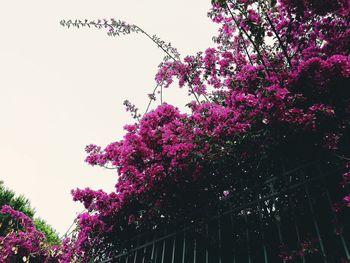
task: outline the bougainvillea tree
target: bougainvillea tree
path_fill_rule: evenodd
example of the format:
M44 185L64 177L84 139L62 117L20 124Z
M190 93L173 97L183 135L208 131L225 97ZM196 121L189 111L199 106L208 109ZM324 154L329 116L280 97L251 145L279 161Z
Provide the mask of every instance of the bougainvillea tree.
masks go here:
M135 124L125 125L125 136L121 141L113 142L104 148L88 144L86 161L90 164L116 169L119 174L115 192L109 193L87 189L72 191L74 200L82 202L88 211L78 216L78 227L72 240L66 240L71 250L65 250L64 255L85 262L99 255L108 253L119 248L122 241L134 234L180 220L191 220L191 211L211 205L235 191L264 179L264 174L271 174L279 163L335 157L349 170L350 144L350 41L349 16L350 8L348 0L300 0L294 1L284 0L274 1L231 0L213 2L208 16L220 26L212 48L181 59L176 49L157 38L148 34L138 26L116 20L80 21L61 21L64 26L86 26L106 29L110 35L143 33L167 53L155 77L156 88L150 96L151 100L156 100L156 89L171 88L176 80L179 87L188 87L190 98L188 105L192 113L185 114L173 106L163 102L154 110L140 117L135 107L128 102L124 103L137 120ZM345 171L342 184L347 185L350 181L350 173ZM350 195L343 199L343 206L350 206Z
M86 251L98 247L102 250L111 244L118 248L119 242L135 232L153 228L180 218L184 219L194 209L208 205L238 189L240 185L260 180L261 171L272 170L275 163L298 159L319 158L325 155L333 155L344 161L350 157L350 56L349 2L345 0L335 1L306 0L290 1L286 0L274 1L234 0L230 1L214 1L209 16L220 28L213 47L181 60L175 49L155 37L151 37L138 26L115 20L91 21L61 21L65 26L86 26L107 29L110 35L143 33L167 53L155 78L158 89L167 88L177 79L180 87L186 86L193 101L188 104L191 110L190 114L181 113L177 108L165 103L143 116L137 123L125 126L126 133L123 140L112 143L103 149L95 144L85 147L88 154L86 160L89 164L116 168L119 175L115 193L108 193L86 189L73 191L74 200L81 201L88 211L80 217L78 240L78 250ZM344 174L344 185L349 183L349 172ZM350 207L350 195L342 200ZM129 105L128 110L136 110Z

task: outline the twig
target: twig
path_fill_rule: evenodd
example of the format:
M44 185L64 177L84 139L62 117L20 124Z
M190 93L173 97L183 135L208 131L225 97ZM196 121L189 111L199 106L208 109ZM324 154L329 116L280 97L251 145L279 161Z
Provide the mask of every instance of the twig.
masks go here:
M149 109L153 99L151 97L150 100L146 109L145 113L143 114L146 114L147 113ZM163 84L159 83L158 83L154 89L152 93L153 97L154 96L156 91L160 84L161 85Z
M334 155L341 159L345 160L350 161L350 158L348 157L343 156L336 154Z
M276 29L267 13L268 12L264 12L265 15L267 19L279 43L280 47L282 50L287 60L289 67L292 68L292 65L291 60L288 55L286 47L284 46L280 37L276 30Z
M231 10L228 4L227 7L227 8L232 18L236 25L239 30L243 31L243 32L247 37L252 44L258 55L258 56L264 67L268 76L270 76L270 73L260 52L258 48L252 38L244 28L240 27L239 23L238 22L235 18L234 15ZM233 2L231 1L230 1L231 3Z

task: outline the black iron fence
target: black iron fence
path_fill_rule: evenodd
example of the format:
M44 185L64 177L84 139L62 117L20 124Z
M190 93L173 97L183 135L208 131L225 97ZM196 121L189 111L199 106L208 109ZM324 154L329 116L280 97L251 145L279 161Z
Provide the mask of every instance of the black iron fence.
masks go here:
M198 212L197 218L186 225L175 225L140 235L130 240L125 244L125 248L114 257L101 262L135 263L260 263L283 262L328 262L350 262L350 209L341 207L338 203L350 189L345 189L340 185L341 175L338 166L324 162L310 164L283 172L277 176L273 176L257 187L248 187L239 192L233 194L226 200L222 200L216 209Z

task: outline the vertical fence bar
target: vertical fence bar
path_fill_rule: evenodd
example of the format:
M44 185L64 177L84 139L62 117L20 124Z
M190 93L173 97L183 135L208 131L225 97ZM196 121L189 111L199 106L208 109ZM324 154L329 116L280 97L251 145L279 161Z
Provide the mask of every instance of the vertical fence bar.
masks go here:
M341 242L343 246L346 257L346 259L350 260L350 255L348 247L346 244L346 243L344 239L343 233L340 233L339 236ZM338 222L339 222L338 216L336 214L333 210L331 201L331 197L330 197L328 189L326 187L326 193L329 204L332 211L333 216L337 223Z
M221 216L219 212L218 217L218 240L219 244L218 249L218 257L219 263L222 263L222 257L221 259L222 253L222 245L221 241L222 243L221 236L221 224L220 222Z
M333 218L337 221L335 222L339 222L338 216L337 215L334 211L332 202L330 194L324 178L323 177L323 182L325 189L326 194L328 202L329 205L332 213ZM345 253L348 260L350 260L350 255L349 250L345 241L344 237L342 233L340 233L339 236L340 239ZM320 172L322 173L321 170Z
M164 261L165 255L166 241L166 239L163 240L162 252L161 263L166 263Z
M138 249L139 243L139 239L137 239L135 251L133 263L136 263L137 261Z
M175 234L173 243L172 252L172 263L175 263L175 251L176 245L175 247L176 243L176 238L177 236L175 232Z
M146 259L147 249L146 245L143 249L143 254L142 263L147 263L145 261ZM147 243L147 239L145 239L145 243Z
M282 167L284 177L285 179L285 183L287 187L288 202L290 211L291 211L294 228L296 232L297 240L298 245L302 244L301 243L300 231L297 223L296 212L295 214L294 203L293 205L290 189L290 185L292 178L292 176L287 177L286 172L285 166ZM301 255L302 263L305 263L305 256L303 255Z
M151 257L151 262L154 262L154 258L155 248L155 241L156 237L154 235L152 244Z
M294 209L294 205L290 202L292 202L290 194L288 194L289 202L291 205L290 204L291 209L290 207L292 214L292 219L296 233L297 239L298 244L302 243L301 242L300 232L299 228L297 224L295 211ZM305 263L305 258L302 254L301 259L302 257L302 262Z
M268 263L267 251L266 248L265 237L263 225L263 219L262 212L261 201L259 200L258 206L259 214L259 222L261 234L262 241L263 245L264 261L266 263ZM258 198L260 199L260 197Z
M184 231L183 247L182 254L182 263L185 263L186 247L186 231Z
M136 263L137 262L137 258L138 250L136 250L134 255L134 259L133 263Z
M206 242L207 244L205 249L206 249L205 253L206 263L209 263L209 252L208 248L210 240L209 239L209 229L208 222L206 222L206 238L207 242Z
M326 263L328 262L326 256L324 249L324 247L322 239L320 233L319 226L316 220L315 215L314 209L312 205L312 202L307 184L307 182L306 181L304 185L305 189L305 192L307 197L308 203L311 213L314 226L316 231L317 237L319 241L319 243L323 257L323 261Z
M270 213L273 214L274 214L274 220L277 229L278 237L280 244L283 244L283 240L281 231L280 222L281 218L277 209L276 200L277 197L272 197L272 205ZM270 190L272 195L274 195L276 194L273 183L271 182L269 185ZM281 260L285 263L286 263L286 260L284 259Z
M196 263L197 253L197 241L198 240L194 239L194 250L193 259L193 263Z
M244 211L244 216L246 231L246 241L247 245L248 259L248 263L251 263L250 248L249 230L247 216L247 212L245 208Z
M153 262L156 263L158 259L159 244L159 242L157 246L156 244L154 259L153 257Z
M234 230L233 232L234 228L234 222L233 217L233 213L231 210L230 215L230 221L232 229L231 230L232 233L230 234L234 235ZM233 263L236 263L236 259L235 248L233 245L232 249L233 257ZM235 238L236 237L232 238L235 239Z

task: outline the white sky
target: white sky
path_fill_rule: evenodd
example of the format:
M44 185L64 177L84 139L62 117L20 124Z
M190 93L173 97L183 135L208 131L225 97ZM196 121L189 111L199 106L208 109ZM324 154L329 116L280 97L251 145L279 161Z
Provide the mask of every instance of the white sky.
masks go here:
M143 112L148 102L147 93L151 93L154 87L154 77L157 67L163 56L161 50L148 40L140 35L133 35L116 38L108 37L105 32L92 29L65 29L58 24L61 19L77 19L117 18L139 25L151 34L155 34L177 47L182 55L193 54L212 45L211 38L214 34L216 28L206 16L210 6L210 0L136 0L132 1L106 0L99 1L85 0L22 0L0 1L0 180L5 180L5 185L30 199L38 215L63 234L71 224L77 212L82 211L82 205L73 202L70 193L70 189L88 187L113 191L117 176L115 172L91 167L84 162L85 155L84 148L89 142L103 146L122 137L124 124L132 121L122 104L124 99L128 99L137 105ZM186 90L170 89L165 91L164 97L166 101L180 106L186 103Z

